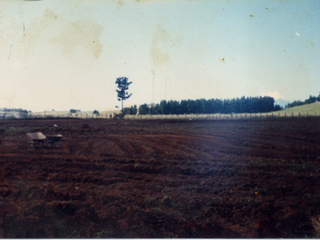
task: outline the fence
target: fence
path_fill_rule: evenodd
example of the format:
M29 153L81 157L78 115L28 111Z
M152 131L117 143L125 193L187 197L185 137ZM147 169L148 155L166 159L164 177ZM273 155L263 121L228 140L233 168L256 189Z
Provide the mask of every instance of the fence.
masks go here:
M313 112L293 112L289 113L285 112L260 113L256 113L226 114L184 114L178 115L174 114L168 115L125 115L124 119L133 120L150 120L155 119L153 120L169 119L202 120L226 120L249 119L253 119L272 118L289 117L293 118L293 117L297 118L302 117L320 117L320 112L315 111ZM51 115L45 114L47 115L36 115L30 114L27 118L68 118L91 119L110 119L110 114L102 114L98 116L93 114L81 113L71 114Z
M140 116L134 115L127 115L126 114L125 119L179 119L194 120L198 119L207 120L226 120L249 119L271 118L290 117L315 117L320 116L320 114L317 111L313 112L302 112L282 113L278 112L266 113L255 113L247 114L249 113L233 114L193 114L173 115L175 114L169 115L138 115Z

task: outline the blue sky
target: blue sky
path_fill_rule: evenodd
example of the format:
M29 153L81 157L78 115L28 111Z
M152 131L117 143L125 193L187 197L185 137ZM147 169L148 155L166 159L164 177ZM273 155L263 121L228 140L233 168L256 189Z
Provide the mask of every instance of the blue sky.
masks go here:
M140 1L126 0L46 0L38 1L4 0L0 3L0 84L0 107L17 107L34 111L79 109L84 110L109 110L118 105L115 82L117 77L126 76L133 82L129 90L134 95L124 102L125 106L168 100L226 98L266 95L291 101L307 99L310 95L318 95L320 90L320 1L304 0L279 1L271 0L267 1L259 0L248 1L242 0L225 1L213 0L182 1L176 0L144 0Z

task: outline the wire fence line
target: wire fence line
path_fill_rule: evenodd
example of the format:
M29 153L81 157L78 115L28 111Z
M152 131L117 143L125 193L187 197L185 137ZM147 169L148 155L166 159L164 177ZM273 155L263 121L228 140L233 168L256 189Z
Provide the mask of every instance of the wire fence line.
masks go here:
M285 117L315 117L320 116L320 114L316 111L314 112L304 112L282 113L275 113L277 112L269 113L253 113L247 114L249 113L233 114L186 114L178 115L174 114L168 115L127 115L123 118L128 119L179 119L194 120L198 119L207 120L226 120L249 119L255 119Z
M125 115L123 119L132 120L153 120L151 119L158 120L164 119L197 120L221 120L254 119L277 118L289 117L293 118L312 117L320 117L320 111L314 111L312 112L293 112L289 113L285 112L253 113L242 113L222 114L218 113L214 114L177 114L161 115L163 114L155 115ZM27 118L29 119L44 118L66 118L89 119L113 119L112 115L108 114L102 114L98 115L82 113L76 114L68 114L52 115L44 114L40 115L36 114L29 114Z

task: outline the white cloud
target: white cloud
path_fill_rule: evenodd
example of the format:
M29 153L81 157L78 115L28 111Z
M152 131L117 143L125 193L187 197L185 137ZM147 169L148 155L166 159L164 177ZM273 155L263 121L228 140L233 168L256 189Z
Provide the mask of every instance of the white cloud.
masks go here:
M302 36L297 32L294 34L297 36Z
M272 97L276 100L281 98L282 99L284 98L279 92L275 91L274 92L262 93L258 94L261 96L268 96Z

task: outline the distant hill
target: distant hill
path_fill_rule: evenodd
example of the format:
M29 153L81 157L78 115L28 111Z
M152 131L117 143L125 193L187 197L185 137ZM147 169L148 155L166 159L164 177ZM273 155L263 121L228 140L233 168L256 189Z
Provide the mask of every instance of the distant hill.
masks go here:
M276 101L275 99L275 104L279 105L284 108L288 103L289 103L291 102L281 99L277 99Z
M320 102L314 102L316 103L306 104L302 105L293 107L291 108L287 108L280 111L278 112L282 113L286 113L288 114L293 113L297 113L306 114L307 112L311 114L309 115L314 115L315 111L317 114L318 115L320 115Z

